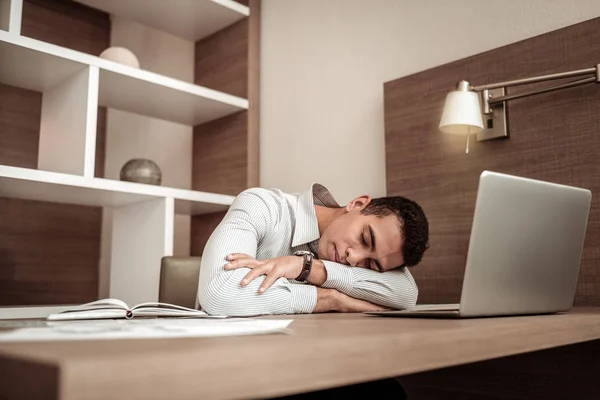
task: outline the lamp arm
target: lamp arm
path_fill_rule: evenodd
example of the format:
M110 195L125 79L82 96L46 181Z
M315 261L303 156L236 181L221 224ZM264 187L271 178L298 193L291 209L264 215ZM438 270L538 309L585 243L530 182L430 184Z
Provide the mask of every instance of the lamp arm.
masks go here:
M506 101L561 90L591 83L600 83L600 64L596 64L595 67L508 81L476 86L472 86L468 81L462 80L458 83L456 90L447 95L440 127L444 132L455 133L461 133L467 128L474 127L478 129L478 141L508 137L508 129L506 115ZM578 77L570 81L536 88L520 93L506 95L504 90L508 87L575 77ZM479 91L479 97L475 93Z
M478 92L485 90L514 86L545 81L560 79L579 76L594 74L597 81L600 81L600 64L597 64L595 67L579 70L534 77L515 80L495 83L471 87L471 90Z
M560 90L582 85L590 83L598 83L596 77L589 77L587 78L581 79L569 82L562 84L534 90L527 92L520 93L511 95L507 95L494 98L487 99L487 103L491 105L499 103L506 101L511 100L527 97L534 95Z

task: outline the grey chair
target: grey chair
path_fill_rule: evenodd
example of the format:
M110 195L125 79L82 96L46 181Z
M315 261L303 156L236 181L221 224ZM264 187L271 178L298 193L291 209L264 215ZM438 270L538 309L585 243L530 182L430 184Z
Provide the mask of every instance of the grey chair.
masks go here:
M200 267L201 257L180 257L171 256L167 257L163 257L161 261L161 265L159 289L159 302L169 303L191 308L196 308L197 304L197 292Z

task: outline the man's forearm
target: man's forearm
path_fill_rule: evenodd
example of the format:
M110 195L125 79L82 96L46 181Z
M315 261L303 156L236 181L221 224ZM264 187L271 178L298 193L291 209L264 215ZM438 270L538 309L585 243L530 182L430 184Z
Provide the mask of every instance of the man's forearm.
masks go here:
M335 296L337 291L334 289L326 289L317 287L317 302L313 313L322 313L327 312L336 311L336 301Z
M368 269L349 266L325 260L314 260L307 282L314 286L323 288L334 289L343 294L372 303L380 304L384 306L399 309L409 308L415 304L418 294L418 288L407 268L398 269L381 273Z

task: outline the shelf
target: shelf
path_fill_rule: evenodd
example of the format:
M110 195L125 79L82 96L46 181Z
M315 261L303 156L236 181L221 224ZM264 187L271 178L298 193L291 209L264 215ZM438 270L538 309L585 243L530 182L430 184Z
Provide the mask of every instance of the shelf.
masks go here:
M128 182L97 178L85 178L81 176L8 166L0 166L0 197L14 198L82 205L109 207L121 207L154 199L171 197L175 199L175 210L176 214L194 215L227 210L234 198L233 196Z
M0 68L0 82L14 86L35 91L44 92L61 82L84 70L87 66L83 63L74 61L67 58L52 55L29 48L26 46L17 44L18 40L12 35L6 32L0 31L0 60L2 60L2 68Z
M120 64L94 56L36 40L0 31L0 59L2 63L0 70L0 82L27 89L44 92L90 66L99 67L99 105L192 126L213 120L248 109L248 100L154 73Z
M169 1L161 0L75 0L78 2L120 17L135 21L192 41L197 41L234 23L249 15L249 8L232 0L173 0Z

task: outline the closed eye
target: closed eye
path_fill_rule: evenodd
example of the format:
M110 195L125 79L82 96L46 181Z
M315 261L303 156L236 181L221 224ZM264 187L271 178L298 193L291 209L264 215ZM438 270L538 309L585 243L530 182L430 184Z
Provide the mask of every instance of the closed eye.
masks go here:
M384 272L383 268L377 260L375 260L373 264L375 265L375 268L371 268L374 270L378 272ZM371 260L368 261L371 263Z

